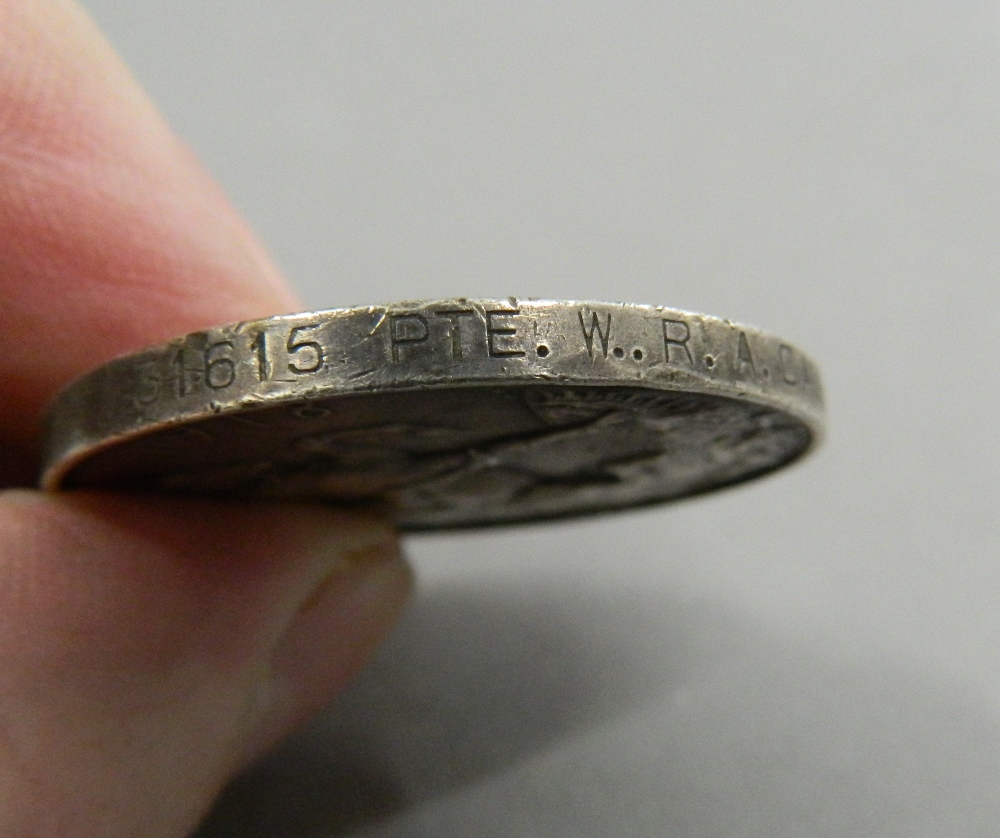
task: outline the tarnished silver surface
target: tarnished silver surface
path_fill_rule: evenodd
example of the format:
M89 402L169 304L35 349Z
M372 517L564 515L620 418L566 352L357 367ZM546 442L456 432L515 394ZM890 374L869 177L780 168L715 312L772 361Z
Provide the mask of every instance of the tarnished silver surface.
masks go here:
M450 299L307 313L239 323L199 332L108 363L67 387L50 408L43 486L48 489L84 487L163 490L243 496L328 498L343 503L390 501L405 530L493 524L587 513L669 500L745 480L790 463L817 441L823 421L819 372L801 351L758 330L711 317L663 308L587 302Z

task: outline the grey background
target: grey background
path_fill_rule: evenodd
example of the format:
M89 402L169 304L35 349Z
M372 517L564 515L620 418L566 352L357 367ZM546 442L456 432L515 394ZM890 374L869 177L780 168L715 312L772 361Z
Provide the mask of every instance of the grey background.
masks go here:
M995 836L1000 817L1000 566L997 543L1000 197L1000 10L993 2L784 2L552 3L88 0L89 8L182 136L186 137L252 222L311 308L452 295L592 298L671 305L752 322L801 345L821 363L828 388L830 434L824 449L803 464L760 483L671 507L587 521L408 541L421 583L411 614L359 683L312 726L230 790L203 830L203 836L962 836Z

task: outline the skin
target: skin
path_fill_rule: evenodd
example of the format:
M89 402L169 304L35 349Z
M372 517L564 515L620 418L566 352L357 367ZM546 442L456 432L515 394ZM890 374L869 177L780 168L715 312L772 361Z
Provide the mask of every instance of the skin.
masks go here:
M187 149L175 138L81 8L65 0L0 0L0 441L0 699L0 834L23 836L180 836L190 833L229 778L255 760L340 690L392 625L410 590L410 577L391 526L375 514L345 512L307 504L258 506L83 492L47 496L34 490L42 412L50 397L70 379L117 355L202 327L300 309L300 305L246 227Z

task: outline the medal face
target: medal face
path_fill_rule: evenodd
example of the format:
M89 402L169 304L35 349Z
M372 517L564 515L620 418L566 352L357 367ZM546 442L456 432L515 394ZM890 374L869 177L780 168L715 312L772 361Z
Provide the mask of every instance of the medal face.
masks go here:
M450 299L282 316L204 330L111 362L71 384L51 407L44 484L48 489L82 487L150 490L243 497L328 499L339 504L387 502L404 530L467 527L579 515L676 499L746 480L788 464L814 445L822 430L822 399L817 369L798 349L757 330L689 312L632 305L544 301Z

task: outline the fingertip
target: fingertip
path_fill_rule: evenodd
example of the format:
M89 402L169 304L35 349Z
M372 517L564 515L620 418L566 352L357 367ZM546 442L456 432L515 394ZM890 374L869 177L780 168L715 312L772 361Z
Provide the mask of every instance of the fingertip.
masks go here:
M390 522L378 514L337 510L317 505L229 503L92 493L49 495L27 491L0 492L0 641L4 665L2 697L5 739L23 764L9 774L8 749L0 749L0 808L10 800L31 834L61 834L51 824L77 823L81 834L103 834L107 822L136 826L135 834L160 834L165 823L194 823L229 777L342 688L390 628L409 594L411 579Z
M0 414L0 486L28 482L38 444L41 413L54 394L69 381L112 357L193 331L231 322L293 311L300 304L237 212L183 142L176 138L78 3L36 2L0 3L0 28L5 46L0 66L0 294L0 383L8 409Z
M269 698L259 726L247 749L247 758L252 760L279 741L337 695L358 672L395 625L412 593L413 571L397 548L387 546L358 552L324 578L300 607L274 649L269 674Z

